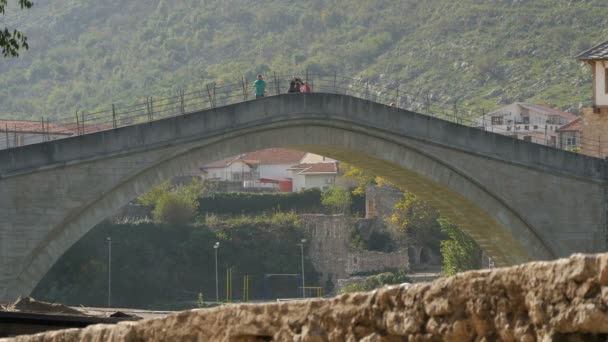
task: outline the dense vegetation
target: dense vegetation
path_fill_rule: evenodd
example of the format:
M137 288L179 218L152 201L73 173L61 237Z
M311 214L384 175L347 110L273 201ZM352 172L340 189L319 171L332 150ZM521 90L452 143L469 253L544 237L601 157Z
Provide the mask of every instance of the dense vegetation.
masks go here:
M243 74L250 78L257 72L291 72L295 69L308 69L314 72L333 72L402 86L402 91L432 91L435 97L458 101L463 105L486 108L514 100L527 100L576 110L580 102L589 102L591 95L590 71L571 57L577 52L605 40L608 32L608 4L603 0L567 1L537 0L385 0L373 1L355 0L271 1L235 0L211 1L199 0L149 1L39 0L31 10L8 12L7 25L17 27L28 35L30 48L18 58L2 60L0 64L0 116L39 119L41 115L53 117L60 115L72 116L77 109L92 110L154 94L175 95L180 89L199 87L212 80L222 83L240 80Z
M301 267L299 241L306 236L295 216L286 213L263 217L238 217L231 219L215 220L211 219L201 225L168 225L148 223L117 225L104 222L93 229L66 252L41 281L33 293L34 298L72 305L106 306L107 296L107 244L103 242L108 235L112 237L112 305L116 307L162 308L171 309L194 307L199 293L208 301L215 301L214 251L213 246L216 240L220 242L218 261L220 300L226 299L226 269L232 267L232 298L239 301L242 297L243 275L250 275L249 299L263 299L263 273L299 273ZM272 298L299 296L295 280L277 279L272 282ZM316 274L310 261L306 259L306 284L316 285Z

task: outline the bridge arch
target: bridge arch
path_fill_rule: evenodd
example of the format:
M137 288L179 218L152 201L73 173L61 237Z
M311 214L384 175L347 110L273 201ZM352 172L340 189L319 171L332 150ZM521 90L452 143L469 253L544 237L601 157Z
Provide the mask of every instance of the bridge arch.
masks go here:
M37 178L57 177L60 190L53 190L65 200L74 201L72 208L63 210L21 261L19 269L4 284L0 298L11 298L17 295L29 293L60 256L96 224L141 193L175 175L205 163L241 153L271 147L286 147L317 153L362 167L388 179L427 200L474 238L499 265L511 265L531 260L551 259L561 254L546 238L542 229L529 214L513 203L513 193L505 197L504 188L489 173L503 169L505 175L517 171L523 177L541 177L539 186L543 185L542 177L576 180L573 189L583 184L603 193L603 183L593 174L586 178L580 175L548 170L547 165L525 165L515 158L500 160L498 155L483 155L488 145L472 151L462 147L480 141L506 151L502 144L509 143L512 154L517 155L519 149L531 146L485 132L472 132L467 128L404 111L345 96L318 94L312 96L296 94L273 97L247 104L238 104L185 118L173 118L157 122L53 142L30 152L45 155L42 165L28 165L27 160L4 172L0 184L10 190ZM87 182L100 178L101 184L88 188L93 196L79 194ZM82 152L82 145L94 144L93 151ZM543 195L548 199L554 195L550 191Z

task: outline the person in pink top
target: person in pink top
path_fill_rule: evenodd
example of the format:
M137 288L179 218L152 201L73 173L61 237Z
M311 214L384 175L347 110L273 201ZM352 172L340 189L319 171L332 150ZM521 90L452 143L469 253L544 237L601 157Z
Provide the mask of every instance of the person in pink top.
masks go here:
M312 89L309 87L307 82L305 81L304 80L302 87L300 88L300 92L305 93L312 93Z

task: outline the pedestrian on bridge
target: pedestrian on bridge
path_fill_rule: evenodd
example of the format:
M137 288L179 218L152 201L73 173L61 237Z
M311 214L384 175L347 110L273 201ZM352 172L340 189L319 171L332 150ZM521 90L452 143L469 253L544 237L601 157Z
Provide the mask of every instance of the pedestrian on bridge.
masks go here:
M300 92L305 93L312 93L312 89L309 86L307 81L304 81L302 87L300 88Z
M263 77L261 74L257 76L257 80L255 81L253 85L254 85L256 98L259 98L264 97L265 93L266 83L263 79Z
M290 82L290 85L288 91L288 93L295 93L299 91L296 87L296 79L294 76Z

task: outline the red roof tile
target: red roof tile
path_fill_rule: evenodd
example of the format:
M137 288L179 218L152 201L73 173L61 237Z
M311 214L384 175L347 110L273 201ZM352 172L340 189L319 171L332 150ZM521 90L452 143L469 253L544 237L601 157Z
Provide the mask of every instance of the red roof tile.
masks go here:
M557 130L562 132L569 131L580 131L582 126L582 118L578 118L572 121L565 125L562 126Z
M36 133L42 133L44 132L54 134L72 135L75 133L68 129L62 126L52 123L44 123L44 130L41 121L19 120L0 120L0 131L5 131L8 129L9 132Z
M227 166L233 161L239 157L237 156L233 156L228 158L227 158L207 164L202 167L203 169L214 168L223 168Z
M114 125L110 124L85 124L84 126L84 130L83 134L95 133L95 132L112 129ZM65 127L66 129L71 131L78 135L79 131L79 128L77 124L78 123L71 123L69 124L62 124L61 126ZM81 124L80 129L82 129L82 125Z
M530 103L517 103L521 106L528 109L544 112L551 115L558 115L566 118L572 120L576 119L578 116L568 112L564 112L554 108L543 105L534 104Z
M327 162L325 163L309 163L299 164L291 167L290 169L295 170L302 170L297 173L299 174L304 174L327 173L338 173L338 164L335 162Z
M248 161L255 161L261 164L285 164L296 163L300 161L306 154L306 152L298 151L285 148L269 148L262 150L246 153L240 158Z

